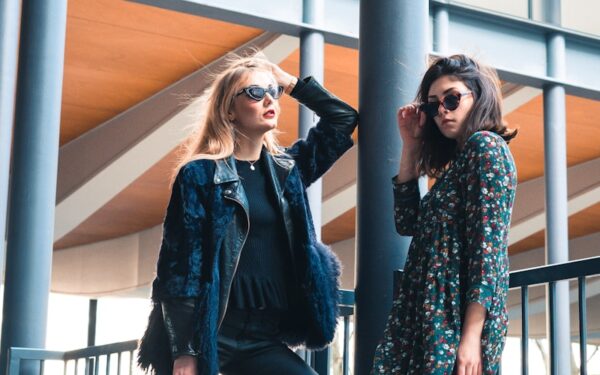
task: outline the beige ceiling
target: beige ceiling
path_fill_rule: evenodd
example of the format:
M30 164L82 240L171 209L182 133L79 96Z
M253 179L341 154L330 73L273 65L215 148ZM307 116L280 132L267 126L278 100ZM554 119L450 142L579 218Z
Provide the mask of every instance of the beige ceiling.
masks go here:
M69 0L61 134L61 145L81 135L239 46L261 34L260 30L123 1L111 0L86 1L82 0ZM113 238L145 229L161 223L169 194L168 184L176 153L171 153L55 245L57 249ZM510 125L519 128L519 135L511 144L521 182L543 176L543 114L542 97L538 96L506 117ZM600 148L594 140L600 139L600 129L597 125L600 102L567 96L568 144L567 149L569 166L600 157ZM325 46L325 86L355 107L358 107L358 51L330 45ZM330 243L354 237L356 209L352 209L323 227L323 241ZM571 217L569 224L570 237L575 237L600 231L600 203ZM297 136L298 107L291 98L283 97L280 125L282 144L289 145ZM538 233L510 247L512 253L543 246L543 233ZM299 71L299 52L295 51L280 64L285 70L297 75Z

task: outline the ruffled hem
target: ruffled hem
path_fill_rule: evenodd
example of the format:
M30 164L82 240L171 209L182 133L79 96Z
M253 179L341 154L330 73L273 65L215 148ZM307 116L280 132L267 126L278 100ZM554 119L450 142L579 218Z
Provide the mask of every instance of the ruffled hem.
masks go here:
M230 294L229 306L240 309L266 309L264 308L286 310L288 306L288 300L285 286L275 283L271 280L267 279L252 277L246 277L237 275L233 283Z

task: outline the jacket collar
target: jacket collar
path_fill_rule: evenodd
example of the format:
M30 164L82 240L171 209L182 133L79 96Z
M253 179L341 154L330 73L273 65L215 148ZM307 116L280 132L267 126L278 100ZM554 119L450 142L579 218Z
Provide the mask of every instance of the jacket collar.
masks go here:
M261 156L266 161L267 173L276 191L278 196L280 196L284 189L286 180L295 164L294 160L288 156L284 155L272 155L263 147L261 152ZM234 156L233 155L222 159L216 160L216 166L213 179L213 183L217 185L230 182L239 181L239 177L237 173L236 165Z
M268 152L264 147L262 151L262 156L266 162L267 172L272 182L272 184L278 197L282 196L286 181L294 165L294 160L285 156L273 155Z
M236 165L235 160L233 155L226 158L215 160L216 166L213 179L213 183L216 185L235 181L239 181L239 177L237 173Z

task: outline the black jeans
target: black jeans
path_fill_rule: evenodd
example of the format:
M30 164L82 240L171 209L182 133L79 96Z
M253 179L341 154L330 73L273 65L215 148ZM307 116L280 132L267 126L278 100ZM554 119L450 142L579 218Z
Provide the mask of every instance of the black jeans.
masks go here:
M224 375L278 375L282 374L289 375L316 375L315 371L310 368L301 358L278 339L279 329L279 314L261 311L231 310L227 314L220 329L218 339L218 350L220 373Z

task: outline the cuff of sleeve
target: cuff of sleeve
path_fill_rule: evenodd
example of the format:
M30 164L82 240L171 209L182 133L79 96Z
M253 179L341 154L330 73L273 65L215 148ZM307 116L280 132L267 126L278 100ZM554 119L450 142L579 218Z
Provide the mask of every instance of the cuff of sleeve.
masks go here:
M418 180L416 179L411 180L401 183L397 181L397 176L393 176L392 181L394 194L397 200L413 199L415 195L419 197L419 191Z
M298 77L297 81L293 89L292 90L289 94L289 95L293 96L297 94L298 92L302 90L302 89L311 78L310 76L303 79L301 79Z
M194 315L193 315L195 304L193 299L175 299L167 301L161 301L163 320L170 345L173 358L176 358L182 355L191 355L196 356L198 352L195 347L194 338Z
M489 286L478 284L480 285L475 285L471 287L467 293L466 301L467 305L470 303L478 303L484 307L488 312L490 308L492 301L492 291Z

